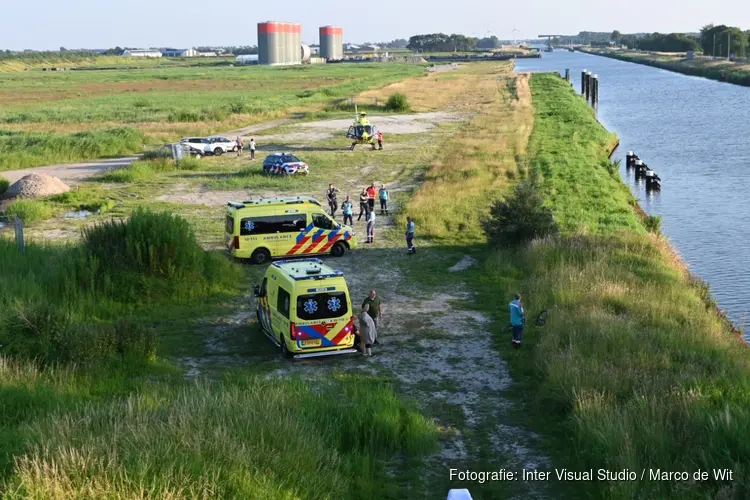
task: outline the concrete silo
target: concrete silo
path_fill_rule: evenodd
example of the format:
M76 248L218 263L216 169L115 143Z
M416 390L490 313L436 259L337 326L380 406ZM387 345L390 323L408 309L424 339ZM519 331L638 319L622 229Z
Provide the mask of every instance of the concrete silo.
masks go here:
M343 59L343 29L339 27L329 26L325 26L319 28L320 44L320 55L323 59L332 60L339 60Z
M286 59L284 51L285 43L284 23L272 22L258 23L258 60L259 64L272 65L284 64Z
M293 23L286 23L285 30L285 45L284 49L285 55L285 64L301 64L301 25Z

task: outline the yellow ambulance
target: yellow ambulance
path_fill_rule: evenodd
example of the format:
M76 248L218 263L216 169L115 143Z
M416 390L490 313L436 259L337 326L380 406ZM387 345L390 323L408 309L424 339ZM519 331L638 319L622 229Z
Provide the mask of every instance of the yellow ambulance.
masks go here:
M225 235L226 250L234 257L242 259L250 259L253 263L260 264L268 263L272 258L322 254L330 254L337 257L343 256L346 251L356 248L357 239L353 228L339 224L326 213L317 200L307 197L279 197L239 202L235 201L228 202Z
M275 261L267 270L261 284L254 286L254 294L257 299L257 317L261 329L275 345L279 346L284 357L296 359L351 353L357 352L354 348L354 320L349 292L343 273L332 269L316 258Z

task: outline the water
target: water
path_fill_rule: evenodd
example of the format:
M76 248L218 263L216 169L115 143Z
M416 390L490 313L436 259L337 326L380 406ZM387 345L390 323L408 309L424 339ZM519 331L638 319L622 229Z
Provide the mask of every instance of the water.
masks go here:
M750 124L744 112L750 108L750 88L737 86L587 54L557 50L538 59L518 59L515 71L558 71L562 74L569 67L574 88L580 94L580 74L584 68L599 76L600 98L598 117L605 127L619 136L621 144L614 157L622 162L621 175L639 199L641 207L650 214L662 216L662 231L669 238L693 273L709 283L714 297L735 324L741 327L750 308L750 269L747 265L750 254L750 211L746 203L750 189L750 158L749 154ZM632 150L661 177L661 192L647 195L642 182L636 184L631 173L625 173L625 153Z
M64 218L86 218L95 213L87 210L77 210L79 211L75 211L69 212L64 214Z

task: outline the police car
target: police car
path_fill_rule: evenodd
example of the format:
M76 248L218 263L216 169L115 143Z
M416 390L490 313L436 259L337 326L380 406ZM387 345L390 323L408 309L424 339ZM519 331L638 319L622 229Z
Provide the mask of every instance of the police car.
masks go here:
M287 175L303 174L305 175L309 174L309 166L294 155L290 153L274 153L267 156L263 163L264 174Z

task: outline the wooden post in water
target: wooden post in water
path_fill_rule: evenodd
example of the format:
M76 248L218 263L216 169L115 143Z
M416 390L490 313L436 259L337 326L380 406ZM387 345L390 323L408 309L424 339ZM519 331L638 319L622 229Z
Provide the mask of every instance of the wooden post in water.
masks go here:
M586 73L586 69L584 69L581 74L581 95L585 95L585 89Z
M587 72L586 75L585 94L585 98L587 102L591 102L591 82L592 80L591 75L592 77L591 72Z
M565 80L568 82L570 82L570 69L565 68Z

